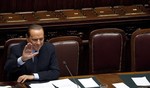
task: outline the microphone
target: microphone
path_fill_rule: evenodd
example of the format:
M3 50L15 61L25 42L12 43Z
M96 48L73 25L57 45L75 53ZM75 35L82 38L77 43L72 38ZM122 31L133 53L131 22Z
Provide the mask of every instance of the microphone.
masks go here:
M77 82L71 72L66 62L67 61L63 61L63 63L65 66L70 75L77 86L77 88L79 88L79 84L78 86Z

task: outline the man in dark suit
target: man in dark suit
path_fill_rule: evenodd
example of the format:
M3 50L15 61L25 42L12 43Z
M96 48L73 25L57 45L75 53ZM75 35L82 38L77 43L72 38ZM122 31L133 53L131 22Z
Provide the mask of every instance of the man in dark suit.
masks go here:
M48 81L56 79L59 77L60 72L57 61L55 53L55 49L53 45L50 43L48 43L44 42L44 30L42 26L38 25L32 25L28 28L27 35L27 41L22 42L17 45L13 46L10 50L10 54L8 56L8 60L6 61L5 68L4 68L7 72L9 75L9 79L13 81L17 80L17 82L19 82L23 83L28 80L29 81L36 81L34 80L41 81Z

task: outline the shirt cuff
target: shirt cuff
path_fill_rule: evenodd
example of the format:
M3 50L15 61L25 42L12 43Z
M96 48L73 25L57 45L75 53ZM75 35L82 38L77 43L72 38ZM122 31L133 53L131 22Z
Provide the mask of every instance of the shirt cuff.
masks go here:
M19 57L17 60L18 64L18 66L22 65L26 62L23 62L21 58L23 57Z
M39 75L37 73L33 73L35 81L36 80L40 79L39 78Z

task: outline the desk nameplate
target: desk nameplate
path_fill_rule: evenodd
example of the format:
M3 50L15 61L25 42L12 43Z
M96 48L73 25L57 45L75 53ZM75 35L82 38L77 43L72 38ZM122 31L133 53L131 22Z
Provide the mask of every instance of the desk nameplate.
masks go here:
M35 15L39 21L46 21L55 20L59 20L59 19L54 12L47 11L45 12L36 12Z
M80 19L85 18L87 17L83 15L80 11L81 10L66 10L62 11L62 12L66 18L67 19Z
M9 23L10 22L23 22L28 21L24 19L22 15L16 14L5 14L7 15L3 15L4 22L5 21Z

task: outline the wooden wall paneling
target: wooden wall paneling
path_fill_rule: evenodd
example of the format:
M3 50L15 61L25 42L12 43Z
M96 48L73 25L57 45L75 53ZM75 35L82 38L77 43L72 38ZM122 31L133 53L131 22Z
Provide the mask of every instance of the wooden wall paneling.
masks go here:
M150 0L134 0L133 3L134 4L142 4L143 5L148 4L148 3Z
M19 12L28 11L34 11L34 1L36 0L16 0L16 3L15 12Z
M11 12L15 12L15 4L16 0L1 0L0 3L0 13L6 13Z
M78 9L85 8L93 8L94 6L94 0L75 0L75 8L80 8Z
M24 1L20 0L1 0L0 5L0 13L15 12L31 11L46 10L52 10L69 9L73 9L90 8L97 7L108 6L125 5L141 4L145 5L143 4L149 4L150 2L150 0L22 0Z
M94 0L95 5L93 6L97 7L110 6L111 6L111 2L112 4L111 0Z
M57 0L47 0L48 2L48 7L47 5L48 9L46 10L52 11L56 10L57 6L56 4Z
M81 9L82 7L82 3L83 5L82 1L84 0L74 0L74 9Z
M34 5L34 11L47 10L48 8L48 0L35 0ZM53 3L50 4L53 5Z
M56 4L57 8L56 6L57 10L64 9L74 9L75 5L74 7L75 1L76 0L55 0L57 1Z
M143 4L141 3L145 0L119 0L121 1L120 5L132 5L139 4Z
M120 0L111 0L110 6L111 5L112 6L116 6L120 5Z
M75 7L75 0L64 0L63 3L63 7L66 7L63 9L67 8L65 9L74 9Z
M56 0L56 8L54 9L58 10L63 8L63 3L62 3L64 0L59 1L61 0Z

